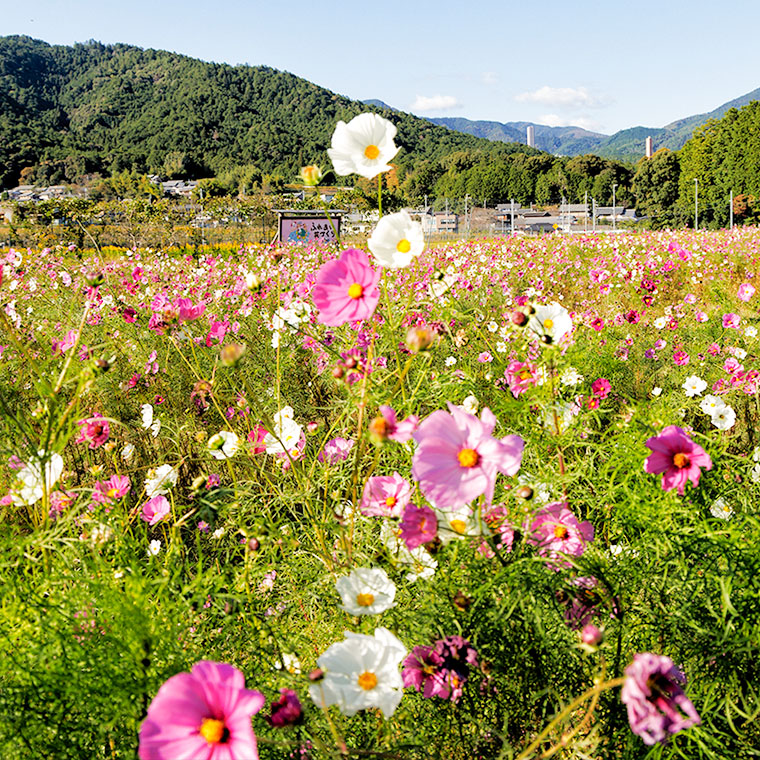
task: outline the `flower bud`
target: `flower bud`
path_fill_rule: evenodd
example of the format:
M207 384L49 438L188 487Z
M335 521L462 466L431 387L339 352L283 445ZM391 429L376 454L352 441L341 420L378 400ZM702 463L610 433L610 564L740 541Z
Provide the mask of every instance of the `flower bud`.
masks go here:
M104 280L104 276L101 272L97 271L92 271L85 274L84 277L86 283L89 287L94 288L99 286L103 284Z
M231 367L235 366L239 361L245 352L246 348L244 344L232 343L224 346L220 352L220 358L221 362L224 366Z
M324 176L320 168L315 165L307 165L309 166L302 167L300 171L299 176L305 186L316 186L320 183Z
M526 484L515 489L514 493L516 497L521 499L528 500L532 499L534 492L532 488Z
M528 317L525 312L519 309L515 309L511 315L511 319L512 323L518 326L522 326L526 325L528 321Z

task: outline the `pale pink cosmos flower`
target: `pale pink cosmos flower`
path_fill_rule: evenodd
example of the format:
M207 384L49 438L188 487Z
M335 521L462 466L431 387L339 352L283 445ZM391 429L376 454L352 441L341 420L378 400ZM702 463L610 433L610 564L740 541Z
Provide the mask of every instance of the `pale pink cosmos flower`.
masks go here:
M416 415L411 415L403 420L399 421L394 409L387 405L380 405L379 410L381 416L372 422L369 429L382 439L386 438L397 443L405 443L411 439L419 424L419 417Z
M257 741L251 725L251 717L265 705L265 698L260 692L246 689L243 673L229 664L203 661L194 665L190 673L180 673L168 679L161 687L148 708L147 716L140 729L138 753L140 760L178 760L182 758L201 758L205 760L258 760Z
M508 365L504 373L506 379L509 387L515 398L516 398L532 386L537 385L538 379L537 369L536 365L529 361L524 362L512 361Z
M722 318L722 324L723 328L730 329L735 329L739 327L740 321L740 316L735 313L725 313Z
M170 504L164 495L157 495L152 498L143 505L141 514L141 518L151 526L155 525L167 516L170 512Z
M594 539L594 527L588 520L581 523L569 509L566 502L548 504L536 512L530 525L527 542L537 546L538 553L553 560L555 568L570 566L570 563L563 559L561 555L580 556L585 552L587 544Z
M366 483L359 508L361 513L367 516L401 517L404 509L411 499L411 485L398 472L394 472L391 476L374 476L369 478Z
M679 495L683 495L687 481L691 481L694 486L698 486L702 467L709 471L712 467L712 461L705 451L698 445L692 441L682 428L672 425L666 427L661 434L647 440L646 445L652 452L645 462L644 468L647 473L654 474L664 473L662 488L666 491L676 488Z
M325 325L336 326L349 322L369 318L374 312L380 297L378 283L382 273L381 269L373 269L366 254L358 249L348 249L341 254L340 258L326 263L318 270L312 294L313 302L319 311L318 318Z
M737 294L738 299L745 302L749 301L755 293L756 291L755 287L751 284L747 282L740 284Z
M79 437L76 439L76 443L89 443L89 449L95 449L107 442L110 434L110 426L108 421L99 414L89 418L78 420L77 423L80 427Z
M492 503L497 473L513 476L520 469L524 440L515 434L497 440L492 434L497 422L494 415L486 406L482 409L480 419L449 402L449 413L440 410L433 413L423 421L413 437L418 444L413 460L412 474L427 499L439 509L453 509L470 504L478 496L485 495L488 503Z

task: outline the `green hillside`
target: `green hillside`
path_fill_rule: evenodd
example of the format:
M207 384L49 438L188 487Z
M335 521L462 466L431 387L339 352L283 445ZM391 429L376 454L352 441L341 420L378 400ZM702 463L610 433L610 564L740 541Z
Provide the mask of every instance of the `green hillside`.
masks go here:
M94 171L108 176L127 169L176 177L212 176L236 166L254 165L262 173L276 173L287 179L296 176L301 165L312 163L330 166L325 150L338 119L348 120L369 107L336 94L290 74L265 67L236 66L208 63L169 52L92 42L70 46L55 46L27 37L0 37L0 186L8 188L24 180L40 183L73 182ZM424 160L436 160L460 149L504 153L504 148L403 113L374 108L396 124L401 150L396 160L400 176Z

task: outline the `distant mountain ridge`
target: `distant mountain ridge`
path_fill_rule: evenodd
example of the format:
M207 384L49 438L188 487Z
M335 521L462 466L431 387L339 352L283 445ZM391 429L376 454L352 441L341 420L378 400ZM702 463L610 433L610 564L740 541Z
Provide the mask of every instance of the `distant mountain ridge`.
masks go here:
M499 122L451 117L429 118L432 123L494 141L526 143L526 126L535 126L535 147L551 153L571 156L592 153L606 158L634 161L644 155L646 136L652 136L654 149L667 148L673 150L679 150L691 136L694 130L711 119L721 119L730 108L739 108L760 99L760 87L746 94L725 103L708 113L698 114L679 119L660 128L637 126L625 129L608 136L573 126L553 127L527 122Z

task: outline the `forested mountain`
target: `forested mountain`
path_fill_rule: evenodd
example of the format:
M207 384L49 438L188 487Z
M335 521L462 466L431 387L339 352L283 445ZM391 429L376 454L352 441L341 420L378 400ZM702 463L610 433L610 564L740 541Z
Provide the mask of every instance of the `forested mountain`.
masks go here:
M125 170L156 173L169 177L199 177L219 174L236 166L254 167L260 174L275 173L291 181L302 165L313 163L330 166L325 152L338 119L347 120L369 108L362 103L345 98L288 73L266 67L234 66L204 62L181 55L120 44L104 45L93 41L72 46L55 46L27 37L0 37L0 187L10 187L22 181L43 184L75 181L93 171L107 176ZM400 180L421 161L434 161L457 150L479 150L500 155L520 151L536 153L527 147L498 145L432 125L429 121L386 109L376 109L396 124L401 150L394 162Z
M646 136L652 136L655 150L662 148L678 150L687 142L696 128L713 119L719 119L732 108L739 108L760 99L760 88L723 104L709 113L695 115L677 120L661 128L636 126L608 135L588 131L579 127L550 127L529 122L499 122L446 117L429 119L433 123L490 140L525 143L527 125L535 126L536 148L558 155L573 156L590 153L612 159L627 161L636 161L644 154Z

